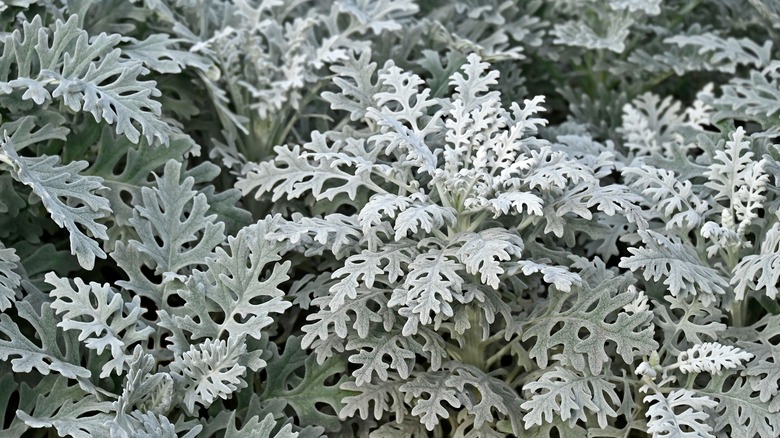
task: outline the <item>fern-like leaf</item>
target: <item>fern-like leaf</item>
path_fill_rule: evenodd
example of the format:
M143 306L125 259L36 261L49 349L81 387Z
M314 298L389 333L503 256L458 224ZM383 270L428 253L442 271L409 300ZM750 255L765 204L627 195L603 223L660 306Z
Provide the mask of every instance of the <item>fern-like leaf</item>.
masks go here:
M284 247L282 243L268 241L265 237L273 227L273 217L242 229L235 237L228 237L229 253L219 247L206 259L207 271L201 272L196 270L188 283L188 288L178 293L187 301L186 313L181 316L174 316L177 326L192 333L194 338L208 338L219 339L225 332L235 339L244 336L260 339L263 333L262 329L273 323L272 314L281 314L292 304L282 300L284 293L278 288L288 277L289 262L271 265L282 258L277 254ZM221 314L215 322L215 316L217 312Z
M98 243L82 231L81 226L98 239L107 239L106 226L96 222L112 213L109 201L97 193L105 189L101 178L93 176L81 176L80 172L87 168L86 161L74 161L63 166L59 165L60 159L56 156L24 157L18 155L14 146L6 135L2 145L2 156L14 166L14 177L24 184L28 185L39 198L57 225L66 229L70 234L71 253L76 255L82 267L92 270L96 257L105 259L106 255Z
M5 38L3 54L0 58L0 91L6 94L17 88L24 91L22 100L32 100L39 105L59 97L70 110L90 112L96 121L104 120L109 124L114 124L117 134L126 135L132 142L137 143L142 133L150 143L159 142L167 145L171 128L160 119L161 104L151 98L161 95L154 81L141 81L138 77L149 73L139 61L122 59L122 53L118 46L122 36L101 34L91 39L86 31L78 29L79 17L73 15L64 23L58 20L55 24L53 31L43 27L41 17L37 15L32 21L24 23L22 31L17 30ZM10 76L14 68L18 76Z
M420 422L424 424L429 431L433 430L439 422L439 418L445 419L449 418L449 410L442 404L445 403L454 408L460 407L461 403L454 388L445 384L449 373L443 372L423 372L400 387L401 392L405 394L406 403L415 402L411 414L420 417Z
M718 343L706 343L702 344L698 344L680 354L674 366L678 368L684 373L699 373L703 371L712 374L721 374L723 369L732 369L738 367L742 361L746 361L751 359L753 355L735 347L722 345Z
M16 298L16 293L15 289L20 286L21 276L15 272L20 260L13 248L6 248L0 241L0 313L11 307Z
M86 341L84 345L101 355L106 347L110 349L112 360L107 361L103 366L101 378L108 377L113 370L118 374L123 373L127 352L132 344L145 342L154 330L139 320L144 309L140 307L140 297L136 296L131 302L127 302L107 284L102 285L92 282L86 285L79 277L74 280L77 289L72 288L70 281L66 278L59 278L51 271L45 275L45 281L55 287L50 294L55 298L50 307L58 314L62 314L62 321L56 325L66 330L77 330L79 334L79 341Z
M182 178L182 164L173 160L166 162L163 176L156 176L156 188L142 187L142 203L136 207L130 222L137 232L140 240L131 240L128 244L152 262L156 273L163 276L164 280L181 274L183 269L204 263L211 250L224 240L224 223L216 221L216 215L206 215L209 209L205 195L193 191L194 177ZM118 248L120 253L124 245L120 244Z
M587 419L586 409L597 415L599 426L603 428L607 426L608 417L616 417L617 413L613 407L619 405L619 400L613 384L598 376L583 376L557 365L553 370L546 372L537 381L527 383L523 389L533 394L529 400L522 404L522 408L528 411L524 416L525 428L529 429L534 425L542 425L543 421L550 422L554 419L554 414L574 427L578 421Z
M617 346L616 350L626 363L632 363L635 357L648 354L658 346L653 339L653 331L649 323L652 318L652 312L646 311L630 314L624 311L622 307L634 301L637 292L625 290L626 277L615 277L604 281L594 288L583 286L576 291L576 301L570 306L566 306L569 295L562 292L554 292L552 301L544 313L534 320L523 334L521 339L526 340L536 337L537 341L530 351L530 357L535 358L541 368L546 368L548 361L548 351L562 345L561 354L569 360L576 370L582 371L588 368L593 375L598 375L610 357L606 349L607 342L614 342Z
M749 291L764 291L765 295L774 300L778 294L778 285L780 281L780 224L776 223L766 233L764 240L761 244L760 254L753 254L745 256L734 268L731 283L734 287L735 300L743 300Z
M665 395L657 391L645 397L644 401L650 405L647 412L648 422L648 432L652 434L654 438L714 438L711 432L713 428L706 423L710 415L703 410L707 408L713 408L719 404L706 396L696 396L692 390L680 389ZM646 392L651 388L646 385L641 388L642 392Z
M715 302L717 295L725 294L728 283L718 272L701 261L693 248L684 244L676 236L668 237L650 230L640 230L639 234L646 246L638 248L628 248L632 256L622 258L619 266L634 271L640 270L646 280L658 281L665 276L664 284L668 285L671 296L683 298L689 295L697 296L705 306Z
M181 387L184 397L184 403L189 413L194 411L196 403L208 408L218 398L226 398L239 389L245 387L246 383L243 378L247 368L239 363L240 356L246 351L246 345L243 336L216 341L209 339L200 344L191 345L189 351L175 357L174 361L170 364L171 373L176 383Z

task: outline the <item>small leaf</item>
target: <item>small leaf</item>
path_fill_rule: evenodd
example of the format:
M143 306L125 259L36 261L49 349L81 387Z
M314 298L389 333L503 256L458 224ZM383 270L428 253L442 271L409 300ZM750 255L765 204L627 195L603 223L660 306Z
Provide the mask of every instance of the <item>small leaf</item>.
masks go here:
M16 288L19 288L21 277L15 271L17 268L20 260L13 248L6 248L0 241L0 312L4 311L12 306L16 298Z
M679 368L683 373L700 373L703 371L713 374L721 375L723 369L732 369L741 365L741 361L746 361L751 359L753 355L735 347L722 345L717 343L705 343L695 345L691 348L681 353L678 357L675 366Z
M223 340L215 341L208 339L200 344L191 345L189 350L180 355L176 355L170 366L171 373L176 383L180 386L184 396L184 403L188 412L193 413L196 403L208 407L218 398L226 399L234 392L247 385L243 378L246 368L239 363L239 358L246 350L245 337L231 338L227 341Z
M449 418L449 410L441 404L446 403L453 408L459 408L461 404L455 389L446 385L447 372L424 372L419 374L413 379L402 385L400 389L405 395L405 403L416 402L410 414L420 416L420 422L424 424L429 431L433 430L439 422L439 416L443 419ZM423 393L428 395L423 397Z

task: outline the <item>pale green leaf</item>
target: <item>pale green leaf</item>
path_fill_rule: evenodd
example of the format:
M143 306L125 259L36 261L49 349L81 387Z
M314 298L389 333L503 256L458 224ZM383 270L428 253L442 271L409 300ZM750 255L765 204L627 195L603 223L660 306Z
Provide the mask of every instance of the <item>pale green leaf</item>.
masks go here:
M91 438L101 436L109 436L109 427L107 423L112 417L108 414L112 404L107 401L102 401L93 395L87 394L77 386L68 386L66 378L59 378L49 387L45 393L39 393L32 411L28 412L17 410L15 415L29 426L35 428L55 428L60 436L69 436L75 438Z
M432 249L427 252L418 255L409 266L409 272L406 276L403 286L395 290L388 305L392 307L401 306L411 309L414 314L419 315L420 323L427 324L432 321L431 313L435 316L440 314L449 318L454 314L450 304L454 299L462 297L461 287L464 279L457 272L463 268L462 264L456 261L449 251Z
M644 279L658 281L664 277L663 283L667 285L672 296L682 298L689 296L696 296L705 306L715 302L717 295L725 294L728 283L717 270L713 269L702 261L691 246L683 244L677 236L668 237L650 230L639 230L639 234L644 242L644 247L632 248L627 249L632 255L621 260L619 267L642 272Z
M86 31L79 29L78 16L72 15L67 22L56 21L53 30L43 27L41 18L38 14L33 20L24 23L22 31L17 30L5 37L3 54L0 58L0 83L6 94L15 88L23 90L22 100L33 100L38 106L53 99L61 99L70 110L91 113L96 121L103 120L109 124L114 125L117 133L128 137L132 142L137 143L141 134L151 143L157 142L167 144L171 128L160 118L161 104L151 98L161 95L154 81L141 81L138 77L149 73L140 62L122 59L122 51L117 47L122 37L117 34L108 35L104 33L91 38ZM10 75L13 65L18 76Z
M659 392L655 386L644 385L641 390L646 393L652 387L654 392L644 398L644 402L650 404L646 415L649 419L647 431L652 434L653 438L715 438L711 433L712 428L707 422L709 415L704 409L718 406L717 402L705 396L697 396L693 391L685 389L675 390L665 395Z
M31 325L38 338L34 340L22 332L17 324L5 313L0 314L0 331L5 339L0 339L0 360L9 361L15 373L29 373L34 370L44 376L54 372L71 379L78 379L83 385L90 378L92 373L81 365L80 360L79 344L76 338L58 329L55 315L49 304L45 303L41 306L40 311L36 311L27 301L17 302L15 307L19 317Z
M456 253L457 257L465 266L467 272L473 275L479 275L481 282L498 290L500 283L500 276L506 271L500 266L501 262L506 262L513 258L519 258L524 247L524 243L519 235L500 228L492 228L473 233L460 233L454 240L462 244Z
M194 271L185 288L177 293L187 302L185 313L173 317L178 327L192 333L193 338L209 338L218 339L226 332L231 338L252 337L260 339L263 329L274 322L273 314L281 314L292 305L283 299L284 293L278 286L290 278L286 275L290 265L288 261L282 264L274 263L280 260L279 251L285 246L281 243L268 241L265 237L274 226L274 218L269 218L242 229L235 237L228 237L229 254L224 248L218 248L204 260L207 268L204 272Z
M523 341L536 337L535 343L529 352L541 368L547 367L549 350L554 349L568 359L577 371L589 369L593 375L598 375L611 357L607 352L607 343L616 344L616 351L626 363L632 363L638 357L648 354L659 346L654 339L651 323L652 313L648 310L630 314L624 311L623 307L634 301L637 293L626 290L627 277L615 277L604 281L594 288L584 285L569 293L553 292L551 302L543 313L533 320L533 325L528 325L522 336ZM568 303L572 295L576 297L576 301Z
M170 276L174 277L185 272L185 269L204 264L212 249L224 240L224 223L216 221L216 215L206 215L209 209L205 195L193 190L194 181L193 177L181 178L182 164L173 160L166 162L163 176L156 176L156 188L143 187L141 191L142 203L135 207L130 223L135 228L140 240L131 240L128 245L152 262L156 273L163 276L164 282ZM123 248L123 245L118 245L117 249Z
M750 291L762 292L771 299L775 299L778 294L778 284L780 284L780 224L776 223L766 232L759 254L751 254L744 257L733 269L733 276L730 283L734 285L735 301L743 300Z
M321 426L327 431L339 430L341 423L338 417L330 412L338 412L343 404L342 399L356 393L340 388L347 379L345 361L341 358L333 357L319 364L314 356L306 353L301 347L299 337L289 337L286 342L283 354L274 353L274 357L270 359L266 371L268 379L265 383L261 398L265 400L282 399L295 411L298 426ZM325 409L318 407L320 403L327 405Z
M456 390L446 384L449 372L421 372L400 387L400 391L404 393L406 403L415 402L411 414L420 417L420 421L431 432L439 422L439 418L446 419L450 416L447 406L443 405L445 403L453 408L461 408L461 402L458 397Z

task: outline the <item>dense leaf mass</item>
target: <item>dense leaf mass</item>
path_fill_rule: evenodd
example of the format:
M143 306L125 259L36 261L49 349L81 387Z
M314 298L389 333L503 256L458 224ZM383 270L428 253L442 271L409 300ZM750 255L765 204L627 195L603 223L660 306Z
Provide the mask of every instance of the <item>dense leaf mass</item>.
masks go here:
M596 437L774 438L780 436L780 134L780 0L528 0L8 0L0 2L0 406L0 436L99 438L411 438Z

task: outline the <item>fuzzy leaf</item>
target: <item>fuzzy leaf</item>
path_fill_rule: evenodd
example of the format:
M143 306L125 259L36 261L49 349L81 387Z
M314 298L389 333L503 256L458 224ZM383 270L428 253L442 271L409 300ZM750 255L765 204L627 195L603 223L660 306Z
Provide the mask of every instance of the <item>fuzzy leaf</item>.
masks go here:
M170 366L172 376L183 392L184 402L188 412L193 413L196 403L208 407L218 398L226 399L234 392L246 386L244 379L246 368L239 363L239 357L247 351L243 336L226 340L214 341L208 338L201 344L191 345L189 351L175 357Z
M91 38L87 32L78 28L79 18L72 14L67 22L56 21L53 30L43 27L39 14L32 21L24 23L22 32L17 30L5 37L3 54L0 58L0 83L10 89L17 88L25 91L21 99L32 100L39 105L59 97L70 110L90 112L96 121L104 120L109 124L115 124L116 133L125 135L134 143L138 142L140 135L144 135L150 143L158 142L167 145L171 128L160 119L161 105L151 98L161 95L154 81L141 81L138 77L149 73L140 62L121 59L121 49L116 47L122 39L118 34L107 35L103 33ZM17 78L11 77L12 66L16 66Z
M178 136L171 138L170 144L164 148L154 147L144 140L135 145L127 139L111 133L109 128L104 127L101 131L98 143L98 150L92 166L87 169L87 173L103 178L104 185L110 189L106 196L110 200L116 226L128 227L132 214L133 207L141 203L141 197L142 187L154 187L155 180L150 181L150 172L156 172L162 169L169 160L181 161L193 151L193 144L185 138ZM115 171L119 165L122 171Z
M776 401L780 390L780 346L776 340L780 332L780 315L767 315L750 327L732 328L728 333L729 338L736 340L738 345L744 350L756 356L744 372L752 389L758 392L760 401L767 402Z
M420 417L420 422L424 424L428 430L432 431L439 422L439 416L443 419L449 418L449 410L441 404L445 403L454 408L459 408L461 404L455 389L446 385L447 372L425 372L420 374L400 387L401 392L405 394L404 398L406 403L416 402L410 414Z
M359 254L352 255L344 261L344 266L336 270L332 275L333 279L342 278L330 288L331 298L328 305L331 310L337 310L344 304L347 298L354 300L357 296L357 290L361 283L368 288L372 288L378 276L387 275L387 281L391 284L395 283L399 278L405 275L402 265L407 265L413 261L411 257L414 253L414 249L410 247L408 243L403 242L396 244L385 244L377 253L365 249Z
M353 374L356 384L360 386L371 382L374 373L383 381L388 379L388 370L392 368L403 378L408 378L415 361L414 341L398 335L383 334L378 336L370 335L364 339L352 339L346 344L346 349L359 351L349 357L349 362L361 365ZM389 356L389 361L385 359Z
M34 408L29 413L18 409L15 415L29 426L35 428L55 428L60 436L69 436L75 438L90 438L98 436L109 436L109 428L107 424L111 417L108 413L111 407L111 403L107 401L101 401L93 395L87 394L77 386L68 386L66 378L58 378L47 387L45 393L39 393L34 404Z
M632 363L636 357L648 354L659 346L653 338L653 331L650 325L652 314L649 310L630 314L623 311L623 307L633 301L637 293L628 291L620 291L625 287L626 277L615 277L604 281L594 288L583 286L576 289L576 302L566 305L570 295L560 292L555 292L547 310L541 315L525 331L522 336L523 341L536 337L537 341L529 352L531 358L535 358L541 368L546 368L548 361L548 351L562 345L561 354L569 360L576 370L582 371L588 368L593 375L598 375L610 357L606 350L608 342L613 342L617 345L616 351L626 363Z
M236 427L235 421L230 421L225 436L233 438L298 438L299 432L292 432L292 424L287 424L280 429L275 433L272 431L276 428L277 424L272 413L268 413L261 421L259 416L252 417L248 422L245 422L239 431Z
M417 256L409 266L409 273L406 275L404 285L396 290L388 305L392 307L399 306L409 307L413 313L418 314L422 324L428 324L432 319L431 312L435 316L441 314L449 317L453 315L451 304L454 298L461 296L462 277L456 272L462 269L462 265L454 260L450 253L443 250L431 250Z
M268 380L261 396L263 400L282 399L296 412L297 424L304 426L320 426L330 431L339 429L341 424L337 416L330 414L331 410L339 412L344 398L355 393L341 388L346 379L344 372L347 368L342 358L331 358L318 365L314 355L309 355L300 347L300 338L290 337L286 343L284 353L280 355L275 353L266 370ZM320 402L328 406L326 411L317 406Z
M359 57L354 57L355 53L350 55L340 63L331 67L332 71L338 75L332 82L341 89L341 93L323 92L322 97L331 104L331 108L335 110L343 110L349 113L351 120L356 121L364 117L368 108L373 105L373 97L381 88L372 80L376 67L376 63L370 63L371 54L368 50L359 52Z
M346 300L344 304L334 310L327 309L330 297L317 298L314 304L320 305L320 310L315 314L308 316L307 320L311 322L303 327L304 336L301 344L308 348L313 345L320 363L333 354L333 348L344 349L339 340L347 338L349 333L348 326L353 320L352 327L359 338L366 338L369 334L372 322L383 322L386 327L394 321L395 312L387 308L388 299L386 295L388 291L382 288L375 287L370 289L365 287L357 287L354 299ZM371 309L378 305L377 312Z
M712 427L706 423L710 416L703 410L706 408L713 408L719 404L706 396L696 396L694 392L686 389L671 391L667 396L658 392L645 397L644 401L650 405L647 412L648 422L648 432L653 434L653 438L715 438L711 433ZM641 390L646 393L650 387L644 385Z
M46 282L55 287L50 293L54 298L51 308L58 314L62 314L62 321L56 324L65 330L77 330L79 333L78 340L101 355L107 346L110 350L112 359L104 364L100 377L105 379L114 370L118 375L123 373L127 352L132 344L145 342L155 330L139 320L144 309L140 307L140 297L135 296L131 302L125 302L120 294L113 291L109 284L102 285L92 282L87 285L79 277L74 280L77 289L72 288L70 281L66 278L59 278L52 271L45 276Z
M751 254L744 257L734 268L731 284L735 286L734 291L736 301L744 299L748 291L764 291L765 295L774 300L778 294L778 284L780 284L780 224L776 223L766 233L764 240L761 244L760 254Z
M516 435L521 431L521 398L515 389L501 380L482 371L475 366L451 363L446 366L452 369L452 375L447 379L446 384L456 389L462 394L462 402L468 413L474 417L473 423L474 429L492 429L489 425L495 424L502 418L507 419Z
M19 326L5 313L0 314L0 331L5 339L0 339L0 359L10 361L13 371L17 373L29 373L34 369L43 376L55 372L70 379L78 379L82 384L92 375L89 370L81 366L77 342L76 338L58 329L55 315L48 302L42 305L39 312L35 311L29 302L24 301L16 304L16 309L19 316L33 327L38 337L35 341L21 332ZM59 342L64 339L63 343Z
M700 373L703 371L713 374L721 374L723 369L732 369L741 365L741 361L746 361L751 359L753 355L735 347L727 346L716 343L706 343L695 345L691 348L681 353L678 357L675 365L684 373Z
M780 432L780 412L771 408L769 404L761 401L749 384L741 377L732 382L727 382L728 374L722 376L714 376L706 388L696 391L717 401L714 405L715 432L719 432L728 427L732 430L738 430L740 436L766 438L776 437Z
M153 263L156 273L163 276L164 281L183 272L185 268L203 264L213 248L224 240L224 223L215 222L216 215L205 216L209 209L205 195L193 191L194 177L181 178L182 164L173 160L166 162L163 176L156 176L156 188L142 187L142 204L136 206L130 222L138 233L140 240L131 240L128 244ZM124 247L120 244L118 248Z
M465 266L467 272L473 275L479 275L482 283L498 289L500 282L499 276L503 274L505 270L500 267L500 262L509 261L512 257L519 258L524 246L523 242L519 235L507 231L501 228L492 228L475 233L462 233L454 239L463 245L456 252L457 257Z
M87 161L74 161L63 166L59 165L60 159L56 156L26 157L19 156L9 138L5 137L2 146L2 153L14 164L14 177L19 181L31 187L34 193L38 196L56 224L69 232L70 236L71 253L76 255L82 267L89 270L93 269L95 258L107 258L97 242L84 233L79 226L83 227L97 239L107 239L106 227L96 221L106 217L111 213L109 201L97 193L105 189L102 178L91 176L81 176L80 172L87 168Z
M528 383L523 387L523 391L530 391L533 395L531 399L522 404L522 409L529 411L524 415L525 428L529 429L534 425L542 425L543 421L552 422L554 413L563 420L569 420L570 427L575 427L577 421L587 421L586 408L597 415L600 428L607 427L608 421L607 416L616 417L617 413L613 407L619 404L619 399L615 390L615 385L598 376L583 376L557 365L553 370L546 372L537 381Z
M182 298L187 302L186 311L183 316L174 316L177 326L193 334L193 338L208 338L217 339L225 332L232 338L251 337L260 340L263 329L274 322L273 314L281 314L292 305L283 299L284 293L278 286L288 279L289 262L270 264L280 260L279 251L285 246L281 243L268 241L264 238L274 226L272 217L242 229L235 237L228 237L229 253L219 247L205 259L208 269L204 272L194 271L186 289L179 292ZM215 313L220 313L219 322L215 322Z
M0 241L0 312L10 308L16 299L16 289L20 284L21 277L14 271L17 267L20 260L13 248L6 248Z
M390 412L395 414L397 418L403 418L406 412L406 408L403 402L403 394L399 388L403 381L398 379L394 375L390 375L388 380L376 383L372 382L358 386L355 382L350 381L346 382L342 385L342 389L349 391L356 392L357 395L346 397L343 401L344 405L339 413L339 418L344 419L354 417L357 412L362 420L367 420L373 412L373 418L377 420L381 420L385 412ZM373 409L370 408L373 403Z
M398 213L394 226L395 232L395 241L397 242L407 237L407 233L416 234L419 228L429 233L434 229L438 229L445 225L453 225L456 221L456 215L454 209L450 207L444 207L433 204L412 204Z
M650 230L640 230L639 234L646 246L638 248L628 248L632 256L622 258L619 266L634 271L641 270L645 279L657 281L665 276L664 284L668 286L672 296L683 298L689 295L696 295L706 306L716 301L716 295L724 295L729 283L716 270L704 264L699 258L693 248L682 243L678 237L668 237Z
M312 141L302 146L278 146L274 148L275 156L274 160L250 166L244 176L235 185L246 195L256 190L255 198L259 199L265 193L272 193L271 201L278 201L283 195L291 199L297 198L308 192L318 200L333 200L338 194L345 194L354 201L359 187L371 184L369 176L364 173L352 174L341 169L335 165L335 160L331 158L313 159L304 159L303 155L308 151L337 150L341 147L339 142L331 146L327 146L328 136L315 131L312 135Z

